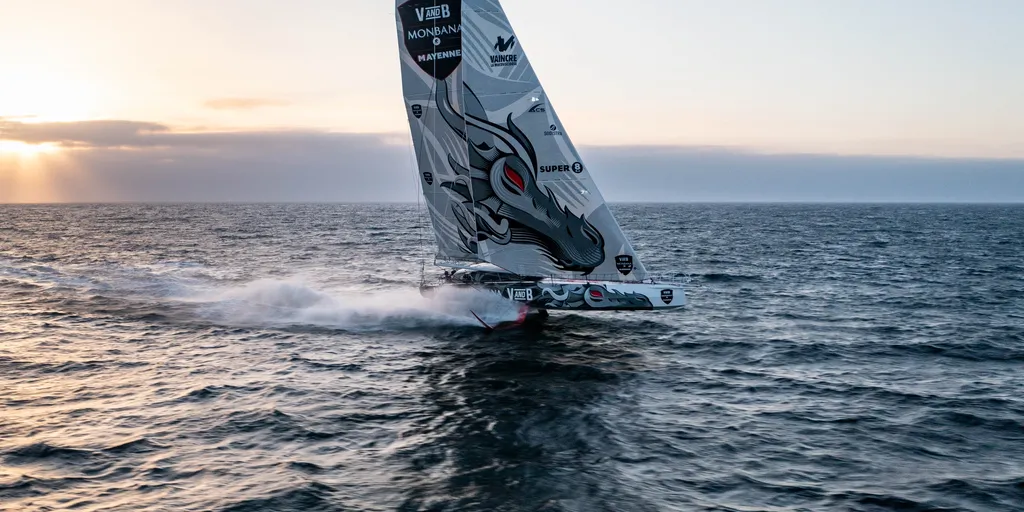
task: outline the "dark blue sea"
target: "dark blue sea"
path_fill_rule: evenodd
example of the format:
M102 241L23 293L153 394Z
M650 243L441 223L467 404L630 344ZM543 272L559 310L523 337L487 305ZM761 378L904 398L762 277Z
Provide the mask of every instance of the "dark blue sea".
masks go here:
M159 511L1024 511L1024 205L615 205L613 209L649 270L689 282L687 309L672 312L554 313L544 325L487 334L453 306L422 298L415 289L432 239L417 205L0 205L0 511Z

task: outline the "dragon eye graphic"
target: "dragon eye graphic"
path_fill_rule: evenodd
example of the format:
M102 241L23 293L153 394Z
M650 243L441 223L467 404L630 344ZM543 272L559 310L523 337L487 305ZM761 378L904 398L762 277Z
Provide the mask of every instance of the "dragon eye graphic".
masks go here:
M525 191L525 184L523 178L513 169L509 165L505 164L504 167L504 171L505 177L513 183L519 190L521 192Z

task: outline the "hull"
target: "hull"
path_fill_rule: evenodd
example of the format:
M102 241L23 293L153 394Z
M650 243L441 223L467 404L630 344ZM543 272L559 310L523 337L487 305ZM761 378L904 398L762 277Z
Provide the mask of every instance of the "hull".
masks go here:
M604 311L627 310L665 310L685 307L685 296L683 286L679 284L653 283L635 283L611 281L595 281L547 279L524 281L452 282L441 286L465 287L492 292L512 301L520 303L537 310L585 310Z
M520 302L537 309L558 310L659 310L682 308L686 303L682 284L635 283L611 281L542 279L537 281L531 281L487 283L476 285L516 302Z

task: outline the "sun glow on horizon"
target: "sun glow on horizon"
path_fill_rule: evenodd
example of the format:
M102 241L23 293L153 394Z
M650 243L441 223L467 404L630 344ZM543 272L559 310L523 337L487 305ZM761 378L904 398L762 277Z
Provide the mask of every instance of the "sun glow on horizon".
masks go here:
M50 143L31 144L20 141L10 140L0 140L0 153L13 153L26 158L31 158L41 154L48 154L57 152L61 149L56 144Z
M65 184L70 182L87 184L82 169L59 144L51 143L32 144L13 140L0 140L0 202L27 203L62 201L66 195ZM79 189L84 185L76 185Z

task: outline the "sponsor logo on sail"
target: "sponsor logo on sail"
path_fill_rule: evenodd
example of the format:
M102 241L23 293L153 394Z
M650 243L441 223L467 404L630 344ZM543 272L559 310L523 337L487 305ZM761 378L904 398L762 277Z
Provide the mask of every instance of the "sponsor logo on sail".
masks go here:
M573 164L547 165L542 165L538 167L540 172L573 172L578 173L582 172L583 167L580 162L574 162Z
M420 39L430 37L435 41L441 41L440 36L445 36L455 34L459 34L461 31L461 24L450 24L448 25L442 25L431 27L420 28L407 31L407 39L412 40Z
M432 185L434 180L433 175L430 171L426 171L422 173L424 180L428 186Z
M461 2L450 1L439 5L436 0L409 0L401 3L398 9L405 48L412 60L427 75L438 80L444 79L452 74L462 61Z
M545 103L538 103L530 108L527 112L534 113L545 113L546 111L546 107Z
M413 104L411 107L411 111L415 118L420 119L422 116L423 112L422 105L418 104Z
M544 132L544 136L562 136L563 132L554 124L550 124L548 130Z
M511 54L505 55L505 53L513 49L515 45L515 36L511 36L506 40L503 36L499 35L493 48L498 54L490 55L490 64L492 68L497 67L503 67L514 66L518 64L518 54Z
M415 8L415 12L419 22L438 20L436 19L445 19L451 17L451 11L448 4L442 4L438 6Z
M510 36L507 42L502 35L497 36L497 41L493 48L496 51L500 53L505 53L511 49L515 46L515 36Z
M615 262L616 268L621 274L626 275L633 271L634 267L633 260L633 255L619 255L615 257Z
M439 60L450 59L458 57L461 58L462 54L460 48L455 50L440 52L434 52L425 54L417 55L417 62L422 63L426 63Z
M673 289L665 289L660 292L661 299L666 305L671 303L673 299Z

